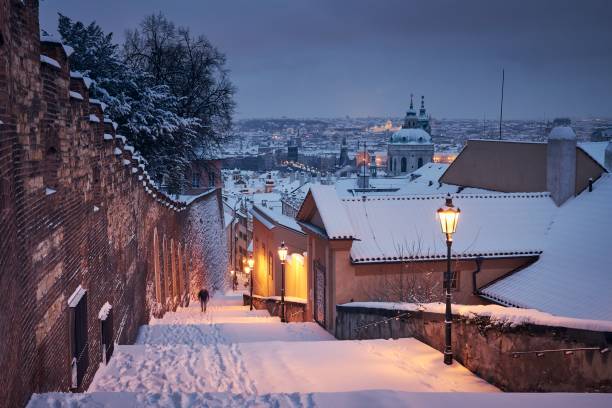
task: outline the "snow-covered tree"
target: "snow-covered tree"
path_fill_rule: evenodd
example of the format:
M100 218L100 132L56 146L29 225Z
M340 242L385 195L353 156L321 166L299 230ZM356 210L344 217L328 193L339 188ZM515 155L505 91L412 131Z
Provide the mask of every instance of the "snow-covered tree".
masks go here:
M179 192L185 181L185 174L192 160L204 157L224 140L231 125L234 103L232 98L234 90L226 75L224 56L202 37L193 40L187 30L178 30L162 16L146 17L140 29L130 32L124 48L125 52L120 52L118 45L113 43L112 33L107 34L94 22L87 25L59 14L59 31L64 42L75 49L70 59L71 69L82 73L95 81L90 89L92 95L108 105L106 112L119 126L119 133L124 134L149 163L149 171L158 182L164 182L171 193Z
M161 14L147 16L142 22L139 29L128 31L124 49L126 60L129 65L151 73L156 84L168 86L172 94L178 97L178 111L182 116L200 119L199 137L192 146L194 156L204 157L228 137L234 106L233 97L235 90L229 79L224 55L203 36L193 37L188 29L177 27Z

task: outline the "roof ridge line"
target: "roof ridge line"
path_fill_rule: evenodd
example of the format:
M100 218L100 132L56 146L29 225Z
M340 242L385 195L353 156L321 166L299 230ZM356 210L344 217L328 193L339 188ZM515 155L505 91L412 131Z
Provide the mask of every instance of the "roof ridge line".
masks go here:
M341 202L361 202L365 200L368 201L393 201L416 200L424 200L439 199L444 200L447 196L446 194L432 195L423 195L416 194L412 195L399 195L377 196L371 196L363 195L352 197L339 197ZM451 194L452 198L467 199L494 198L504 198L508 199L513 198L537 198L550 197L550 192L516 192L512 193L461 193Z

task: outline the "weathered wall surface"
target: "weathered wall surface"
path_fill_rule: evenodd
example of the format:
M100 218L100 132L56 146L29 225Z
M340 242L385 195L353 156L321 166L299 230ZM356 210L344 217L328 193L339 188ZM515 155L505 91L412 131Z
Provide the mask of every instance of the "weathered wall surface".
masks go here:
M612 352L608 351L612 345L612 333L534 325L525 325L514 327L502 326L492 323L488 317L469 319L453 315L453 330L452 345L455 359L471 371L505 391L518 392L612 392ZM414 337L440 351L444 349L444 314L412 312L405 316L359 329L365 324L379 322L406 312L381 309L349 307L337 305L336 337L341 340L352 339L369 339ZM513 352L586 348L595 346L596 350L578 350L571 353L560 351L517 355Z
M228 266L229 262L226 236L224 225L220 188L212 193L196 200L187 207L187 213L182 225L182 234L183 240L188 249L188 255L191 260L190 269L201 273L191 273L190 278L189 292L191 300L196 300L198 291L204 287L214 291L224 289L228 283Z
M86 80L70 73L68 56L60 43L39 41L38 1L0 0L0 287L2 291L0 298L0 406L23 407L32 392L68 391L71 385L71 370L74 323L68 301L79 285L86 290L86 346L80 362L87 360L85 373L78 390L86 389L101 360L101 332L98 312L107 301L112 305L113 341L130 344L135 338L139 326L147 321L151 314L160 314L181 304L210 273L225 275L226 259L214 257L216 248L225 248L219 190L203 195L188 206L171 200L155 189L138 157L115 132L112 122L105 118L101 104L89 98ZM202 228L188 230L184 227L203 212Z

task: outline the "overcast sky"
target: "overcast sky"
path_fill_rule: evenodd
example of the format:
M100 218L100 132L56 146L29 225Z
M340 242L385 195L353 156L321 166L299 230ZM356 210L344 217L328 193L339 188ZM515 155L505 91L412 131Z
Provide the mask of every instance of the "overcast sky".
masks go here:
M237 88L237 117L277 117L402 116L408 107L410 94L425 95L429 113L438 118L498 118L502 69L506 71L504 118L552 118L556 116L589 116L612 117L612 0L509 0L505 1L485 0L313 0L305 1L283 0L109 0L99 1L67 0L41 0L41 28L56 31L57 11L84 22L97 21L104 30L113 32L118 43L123 40L125 29L137 26L144 15L161 11L178 25L190 27L193 33L204 34L227 55L231 77Z

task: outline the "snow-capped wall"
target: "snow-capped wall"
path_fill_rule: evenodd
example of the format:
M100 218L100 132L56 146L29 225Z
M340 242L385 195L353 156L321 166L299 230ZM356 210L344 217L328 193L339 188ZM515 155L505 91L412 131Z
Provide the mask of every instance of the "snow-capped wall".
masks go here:
M499 306L453 305L452 346L454 358L471 371L505 391L518 392L611 392L612 364L612 345L610 341L609 322L579 322L575 319L556 317L532 310L505 308ZM443 304L424 304L420 305L367 302L355 302L337 306L336 337L340 339L379 339L413 337L440 351L444 350L445 332ZM581 329L564 327L559 325L589 328Z

